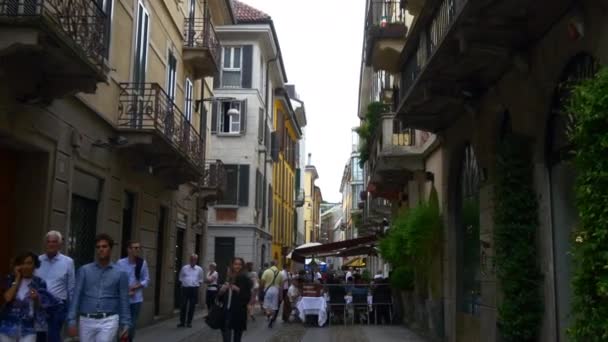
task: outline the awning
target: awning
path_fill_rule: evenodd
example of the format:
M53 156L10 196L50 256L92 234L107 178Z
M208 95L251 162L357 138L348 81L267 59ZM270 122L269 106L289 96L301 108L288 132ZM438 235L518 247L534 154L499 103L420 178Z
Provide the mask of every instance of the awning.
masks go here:
M293 251L291 255L291 259L298 262L303 263L306 257L315 256L315 257L338 256L347 256L366 255L370 252L378 239L376 235L372 235L364 237L319 245L303 248L298 248ZM354 252L358 254L351 254Z
M351 267L362 268L366 266L365 260L364 259L359 257L351 260L348 262L344 264L344 266Z

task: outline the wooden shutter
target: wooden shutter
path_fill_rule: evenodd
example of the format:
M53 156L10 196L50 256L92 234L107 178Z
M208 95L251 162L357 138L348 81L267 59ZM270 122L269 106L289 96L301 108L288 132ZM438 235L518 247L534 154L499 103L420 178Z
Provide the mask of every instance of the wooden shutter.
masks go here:
M264 116L264 110L263 108L259 108L258 127L258 142L261 144L265 143L264 142L264 129L265 125Z
M273 195L273 189L271 185L269 183L268 188L268 215L269 221L272 219L273 215Z
M244 45L242 48L242 88L252 88L252 59L253 45Z
M247 119L247 100L243 100L241 101L240 102L240 108L241 108L240 113L241 119L240 127L240 131L241 135L246 133Z
M238 206L249 206L249 165L239 165L239 179Z
M275 162L278 161L279 151L279 135L276 131L271 133L271 157Z
M217 133L218 127L218 117L219 107L217 102L213 102L212 106L211 121L211 133L213 134Z

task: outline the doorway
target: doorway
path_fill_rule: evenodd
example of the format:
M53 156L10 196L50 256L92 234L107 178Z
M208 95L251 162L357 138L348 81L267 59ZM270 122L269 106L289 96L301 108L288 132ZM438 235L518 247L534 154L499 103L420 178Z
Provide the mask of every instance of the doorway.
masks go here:
M160 313L160 304L162 284L162 274L164 269L163 265L164 255L164 242L165 232L167 213L167 209L164 207L160 207L159 212L156 241L156 259L155 276L154 303L154 308L155 316L158 316Z
M13 238L13 231L15 227L15 190L17 166L17 157L15 152L7 149L0 149L0 176L0 236L4 237L0 242L0 275L2 278L10 272L10 261L13 254L12 246Z
M177 221L176 242L175 246L174 271L174 307L179 309L181 302L181 284L179 280L179 275L181 270L183 266L184 254L184 242L185 238L186 228L187 219L185 215L178 213L177 216Z
M96 228L98 205L97 201L74 194L72 197L72 206L70 220L69 253L73 260L76 268L93 261L94 259Z
M122 238L121 243L122 247L121 252L121 257L124 258L128 255L127 247L128 242L132 239L133 235L132 229L135 218L135 194L125 191L123 198L122 225Z
M217 269L221 284L226 280L226 274L231 262L235 255L235 237L215 237L215 249L214 258L217 265Z

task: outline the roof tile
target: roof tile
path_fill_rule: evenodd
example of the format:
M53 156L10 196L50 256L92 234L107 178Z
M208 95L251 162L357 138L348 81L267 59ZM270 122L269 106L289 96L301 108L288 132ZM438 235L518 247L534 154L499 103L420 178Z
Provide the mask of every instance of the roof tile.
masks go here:
M235 0L233 3L233 7L237 23L254 23L259 22L261 23L271 21L271 16L257 9L242 2Z

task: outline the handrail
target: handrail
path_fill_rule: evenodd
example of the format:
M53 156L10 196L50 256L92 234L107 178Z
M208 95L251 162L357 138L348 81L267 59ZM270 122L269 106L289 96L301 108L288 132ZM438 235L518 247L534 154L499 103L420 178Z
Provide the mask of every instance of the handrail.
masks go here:
M119 104L118 110L119 114L118 123L119 129L142 131L153 131L160 134L176 149L183 154L202 171L204 156L204 141L200 134L192 125L190 121L181 111L159 84L155 83L120 83Z
M205 160L204 170L200 185L204 188L213 189L223 192L226 190L226 170L224 165L221 160Z
M73 41L77 47L81 49L84 55L90 59L98 68L102 67L108 51L109 35L109 19L105 12L93 0L74 0L70 1L60 0L30 0L26 1L6 0L0 0L0 19L7 18L21 19L26 18L45 18L56 25L66 37Z
M214 27L211 21L208 9L206 8L204 18L187 18L184 23L184 43L186 47L195 48L203 48L208 49L216 64L219 64L220 58L220 53L221 46Z

